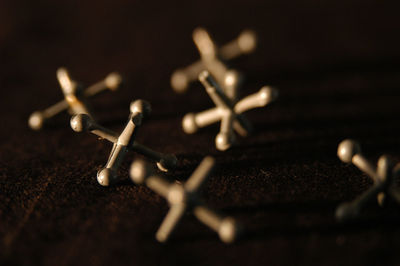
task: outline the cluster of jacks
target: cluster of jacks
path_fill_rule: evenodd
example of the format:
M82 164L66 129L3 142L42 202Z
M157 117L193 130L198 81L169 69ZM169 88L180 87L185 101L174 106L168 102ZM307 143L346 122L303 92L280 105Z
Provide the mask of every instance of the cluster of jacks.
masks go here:
M198 79L215 105L213 108L197 113L188 113L183 117L182 126L185 133L192 134L204 127L219 122L220 130L215 138L215 145L218 150L225 151L238 143L236 134L244 137L249 135L254 128L244 114L248 110L264 107L277 99L278 91L274 88L265 85L257 92L238 100L238 91L243 83L243 74L227 66L228 61L242 55L255 51L257 41L255 33L250 30L245 30L234 40L219 48L204 28L197 28L193 33L193 40L200 54L200 60L184 68L176 70L171 76L171 87L178 93L186 92L192 82ZM75 132L90 132L114 144L106 164L97 174L97 182L103 186L109 186L119 181L117 172L127 152L134 151L155 162L160 171L166 172L177 167L177 159L174 155L157 152L135 141L137 130L151 113L151 105L142 99L131 102L129 120L120 134L98 124L88 103L89 98L106 90L116 91L122 84L121 74L111 73L103 80L85 89L73 80L65 68L59 68L57 72L57 77L64 96L63 100L44 110L31 113L28 124L34 130L40 130L45 126L47 121L62 111L68 110L71 115L70 126ZM185 212L190 211L202 222L218 233L223 242L230 243L236 240L243 228L232 218L223 216L205 206L199 195L201 188L210 176L215 165L215 160L207 155L184 184L176 182L171 183L155 171L152 167L142 160L135 160L131 165L129 177L136 184L144 184L169 202L170 209L156 234L156 239L161 242L166 242ZM380 204L384 203L384 198L389 196L400 203L400 196L395 187L395 181L400 172L400 165L395 166L387 156L382 156L379 160L377 170L361 155L359 146L355 141L345 140L339 145L338 156L343 162L352 163L370 176L374 182L374 186L351 203L342 203L337 209L336 216L339 221L346 221L356 218L362 205L372 198L377 197Z

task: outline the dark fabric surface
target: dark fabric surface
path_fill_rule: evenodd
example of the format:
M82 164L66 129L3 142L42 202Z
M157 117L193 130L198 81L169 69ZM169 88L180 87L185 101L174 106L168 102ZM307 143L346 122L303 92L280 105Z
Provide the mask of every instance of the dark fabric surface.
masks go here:
M362 210L360 221L341 226L334 219L335 208L340 202L352 199L372 185L371 179L351 165L343 164L336 156L337 144L348 137L360 140L367 157L374 161L385 152L400 160L399 144L400 52L398 4L380 1L221 1L143 2L145 1L0 1L0 83L1 93L0 118L2 129L0 133L0 265L152 265L156 264L257 265L399 265L400 214L397 206L391 201L382 209L373 201ZM128 179L129 164L138 156L129 153L119 172L124 178L118 185L105 188L97 184L96 171L106 163L112 145L88 133L77 134L69 128L69 116L65 113L54 119L46 129L36 133L28 128L27 120L31 112L49 106L63 97L54 74L59 66L67 66L74 78L90 85L113 70L125 74L126 84L119 92L100 95L91 101L99 122L103 125L117 131L121 130L129 114L129 102L142 97L152 103L153 113L140 130L137 141L164 153L175 153L179 160L179 168L165 175L171 179L186 180L204 156L213 155L219 166L204 188L203 196L209 206L234 217L246 227L242 240L232 245L221 244L217 235L190 215L185 216L168 244L156 243L154 235L168 209L165 200L144 187L133 185ZM280 89L280 100L266 108L247 112L257 130L253 135L240 141L240 146L225 152L215 150L214 139L219 126L211 126L193 135L184 134L180 125L184 113L203 110L213 105L202 87L196 82L186 94L176 95L169 86L169 79L173 69L187 65L199 57L191 38L191 31L198 25L206 27L220 44L227 42L245 28L253 28L260 35L257 52L232 62L232 66L248 74L241 96L255 92L265 83Z

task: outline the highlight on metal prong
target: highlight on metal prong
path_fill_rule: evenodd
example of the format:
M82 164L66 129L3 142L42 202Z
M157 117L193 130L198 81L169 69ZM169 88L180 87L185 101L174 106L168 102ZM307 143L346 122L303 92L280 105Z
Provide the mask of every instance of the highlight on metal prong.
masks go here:
M360 153L361 151L360 145L355 141L350 139L346 139L339 144L337 154L340 159L344 162L349 163L351 163L353 158L356 154Z
M130 109L131 113L141 113L145 118L149 116L151 114L152 108L151 110L151 106L147 101L141 100L136 100L130 104Z
M90 117L89 115L85 114L79 114L72 116L72 117L70 121L71 128L75 131L78 132L88 131L90 129L94 122Z

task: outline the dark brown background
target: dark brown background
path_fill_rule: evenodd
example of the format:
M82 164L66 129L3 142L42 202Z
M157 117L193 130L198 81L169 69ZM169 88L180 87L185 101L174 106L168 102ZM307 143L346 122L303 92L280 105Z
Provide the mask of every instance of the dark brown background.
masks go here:
M371 181L355 167L341 163L336 156L337 143L348 137L360 139L367 157L375 161L383 153L389 153L399 160L400 41L398 37L400 26L397 2L369 1L225 1L163 2L137 1L0 1L0 84L1 92L0 119L2 128L0 132L0 264L85 265L211 264L216 265L377 265L399 264L400 216L398 207L390 202L383 210L373 201L364 209L360 221L344 226L334 222L334 209L340 202L352 199L371 185ZM204 188L204 199L210 206L236 218L248 229L242 240L231 246L220 243L216 234L188 214L182 222L168 244L158 244L153 237L167 210L166 202L146 188L133 185L127 178L128 168L135 155L129 154L120 171L125 180L116 186L105 188L96 183L96 171L105 164L112 145L89 134L76 134L69 127L67 114L60 115L42 132L32 132L26 124L31 111L44 108L62 98L55 76L58 66L67 66L74 78L90 84L102 78L110 71L119 71L126 76L126 87L113 94L104 94L91 101L100 123L115 130L121 130L128 116L130 101L139 98L149 100L153 107L152 116L139 131L138 141L159 151L175 153L180 161L179 169L166 176L184 181L206 154L216 157L219 167ZM181 117L188 111L200 111L213 105L200 84L194 84L188 94L176 95L169 86L170 75L174 69L189 64L199 56L191 40L191 31L198 25L206 27L220 44L225 43L247 27L259 33L259 46L255 53L232 62L232 66L246 73L248 78L241 94L246 95L256 91L264 84L276 86L281 92L279 101L269 107L247 113L257 129L253 136L241 140L241 146L225 152L218 152L213 145L218 126L209 127L194 135L185 135L180 128Z

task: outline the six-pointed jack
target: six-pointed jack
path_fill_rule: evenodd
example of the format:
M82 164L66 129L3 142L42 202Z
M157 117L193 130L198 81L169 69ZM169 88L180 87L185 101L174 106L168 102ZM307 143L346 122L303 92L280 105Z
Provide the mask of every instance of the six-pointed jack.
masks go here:
M57 71L57 78L61 87L62 91L64 95L64 99L57 103L41 111L36 111L32 113L28 121L29 126L34 130L40 130L48 120L67 109L71 115L83 113L90 115L90 111L87 105L87 99L98 94L103 91L108 90L114 91L118 89L123 81L120 74L115 72L111 73L103 80L96 83L84 90L79 86L77 82L71 79L67 69L63 68L59 68Z

